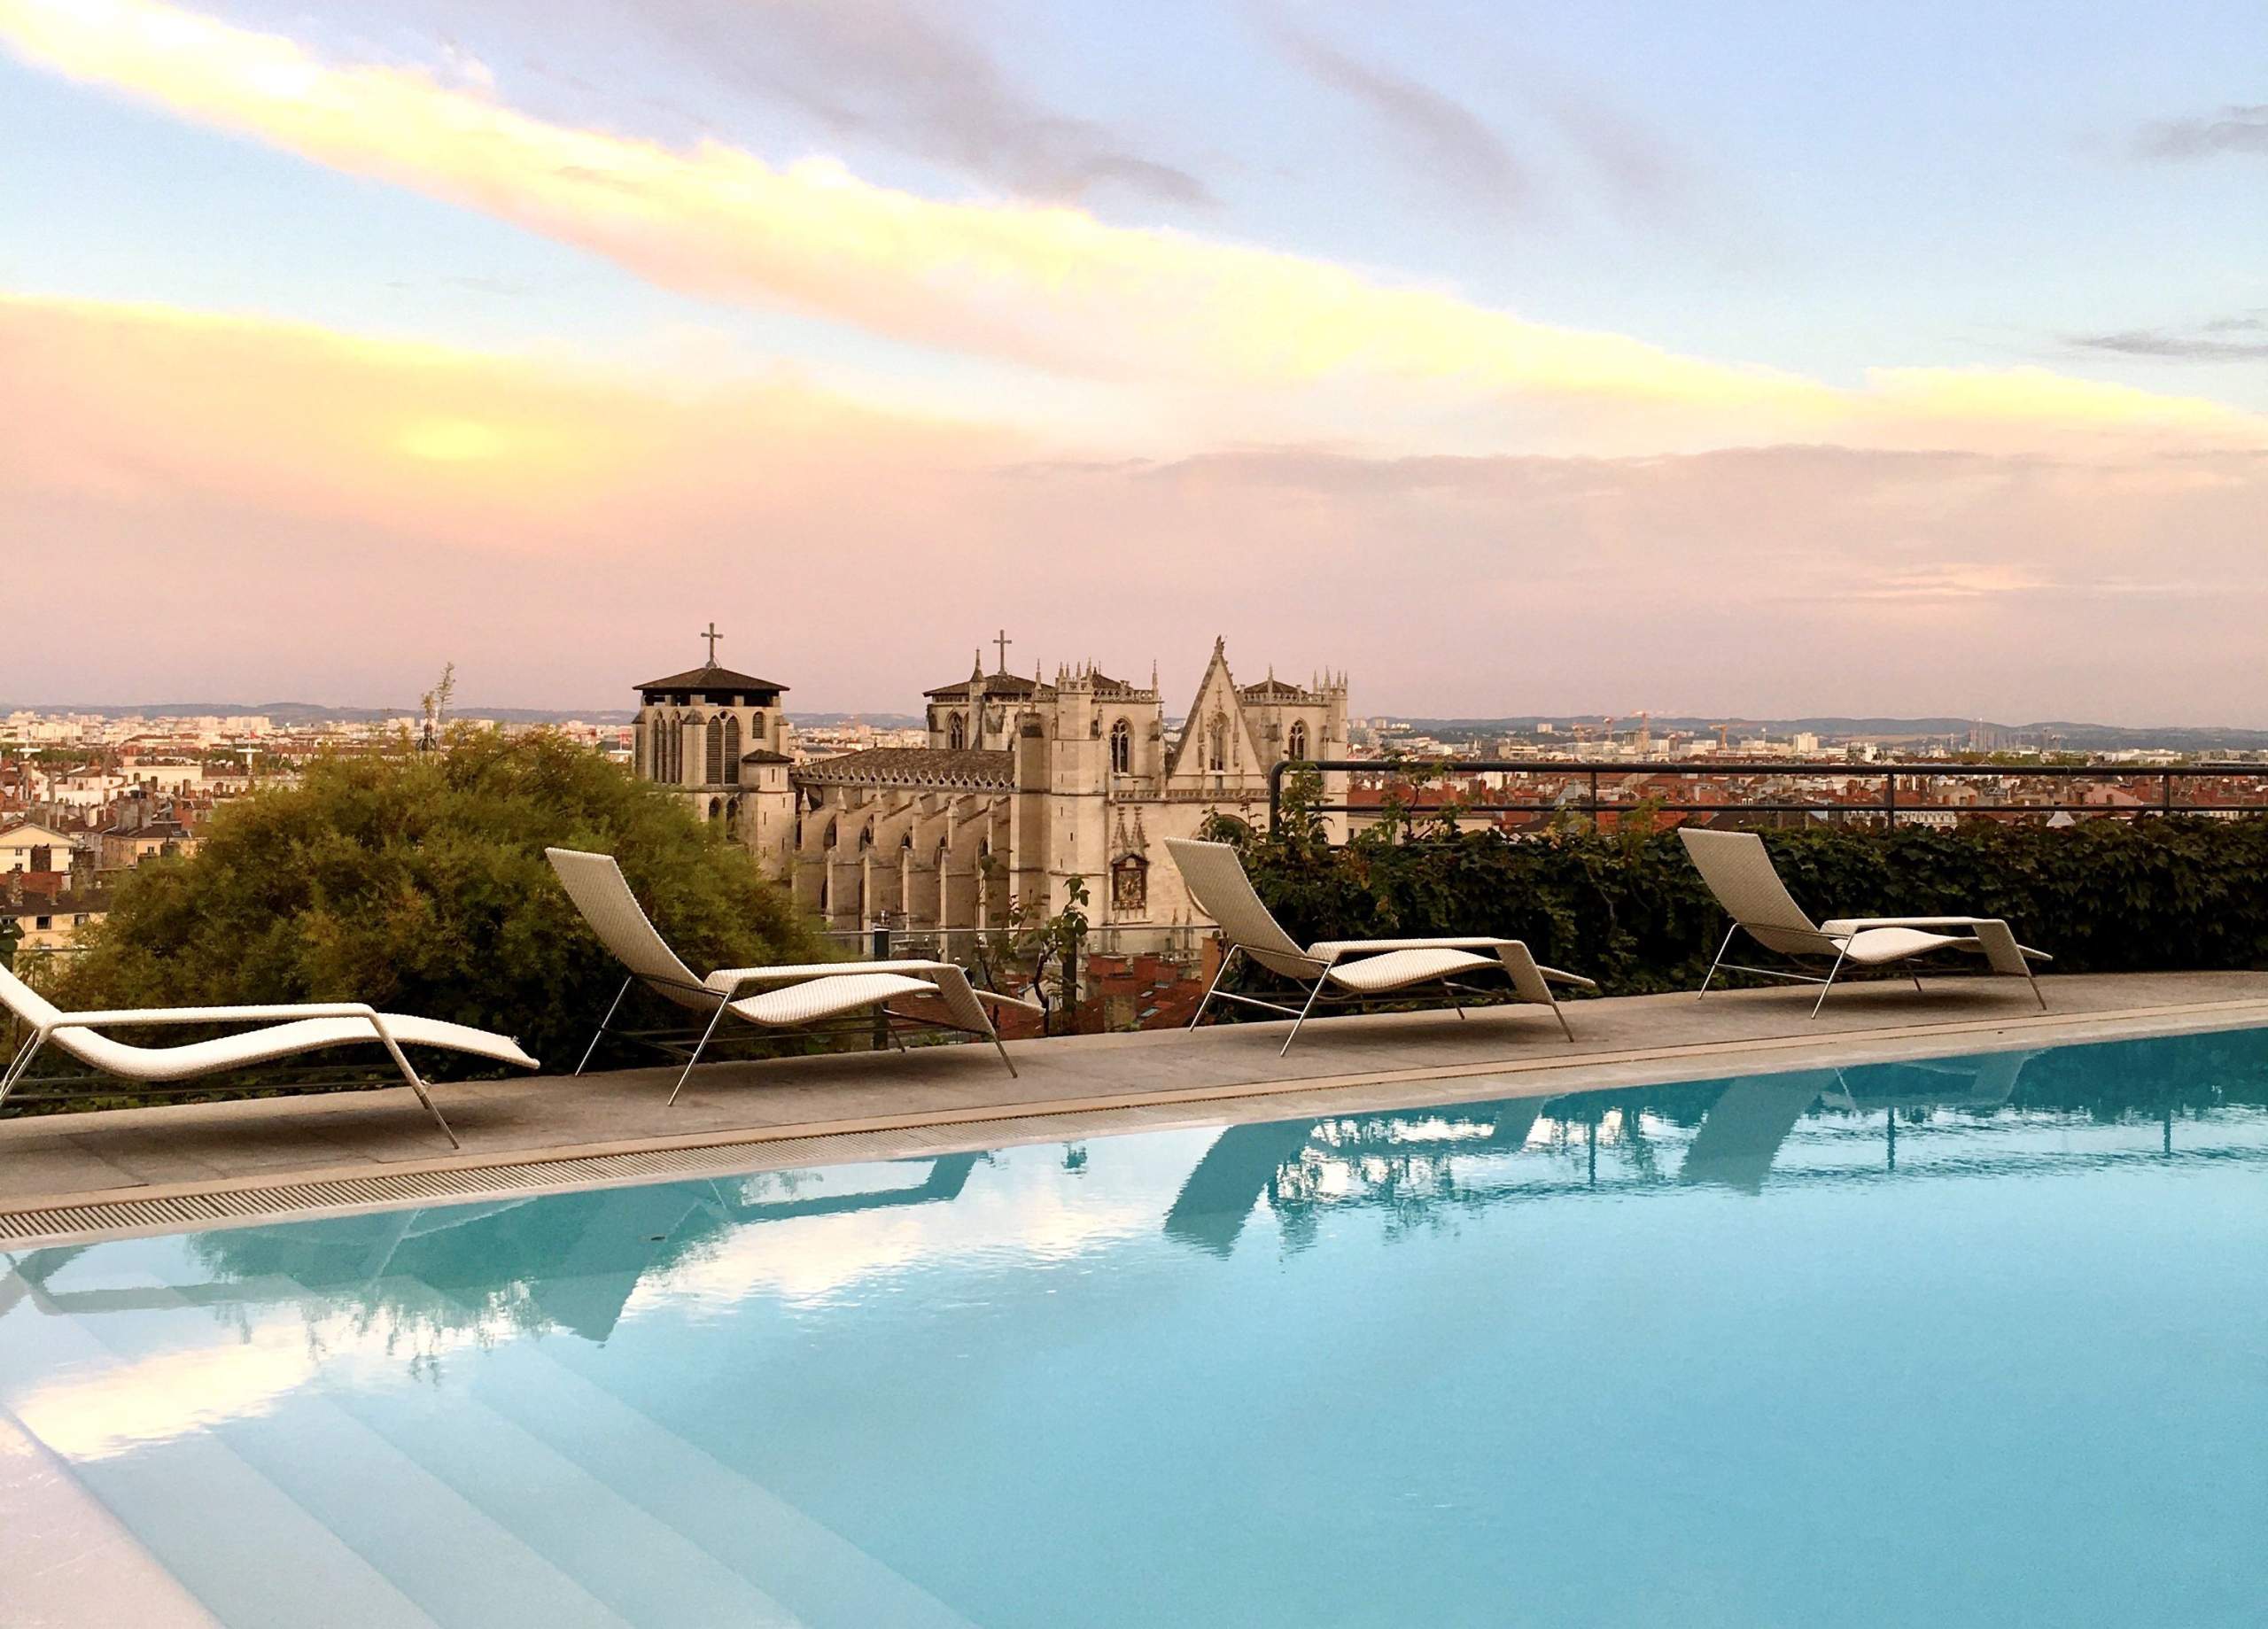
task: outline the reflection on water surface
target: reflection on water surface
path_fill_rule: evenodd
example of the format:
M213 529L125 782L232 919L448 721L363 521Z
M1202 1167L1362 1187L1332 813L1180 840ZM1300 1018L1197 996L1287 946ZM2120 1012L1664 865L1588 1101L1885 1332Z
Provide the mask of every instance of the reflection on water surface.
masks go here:
M1547 1622L2080 1622L2239 1621L2264 1564L2233 1536L2267 1524L2268 1035L2233 1033L1356 1114L431 1208L18 1253L0 1284L0 1399L229 1622L291 1622L325 1587L447 1622L756 1622L846 1623L1494 1622L1518 1598ZM1312 1556L1371 1555L1393 1588L1317 1608ZM444 1509L520 1582L503 1604L439 1551ZM1892 1509L1929 1570L1846 1544L1862 1508ZM2128 1493L2161 1478L2218 1490L2186 1523ZM244 1504L227 1524L198 1514L223 1485ZM286 1539L313 1561L281 1572L267 1560ZM639 1555L680 1559L633 1579Z

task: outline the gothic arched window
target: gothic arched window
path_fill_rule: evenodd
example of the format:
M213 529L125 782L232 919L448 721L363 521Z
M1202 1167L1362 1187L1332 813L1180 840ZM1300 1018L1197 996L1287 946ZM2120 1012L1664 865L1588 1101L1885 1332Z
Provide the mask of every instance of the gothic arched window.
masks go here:
M1226 769L1226 733L1224 721L1216 718L1209 727L1209 743L1208 767L1211 772L1221 772Z
M641 713L633 726L633 772L639 776L649 779L656 779L649 755L649 732L647 720Z
M737 785L741 783L742 732L737 716L727 715L724 720L722 746L723 771L721 780L724 784Z
M949 749L962 750L967 746L967 719L962 713L956 711L949 716L947 733Z
M1128 719L1121 718L1114 724L1110 735L1109 760L1112 772L1122 774L1130 773L1132 732Z
M705 734L705 783L711 785L722 784L724 778L725 750L724 739L724 725L722 718L712 717L708 724Z
M1305 760L1309 755L1309 737L1306 724L1302 722L1293 722L1289 731L1287 750L1289 757L1294 760Z

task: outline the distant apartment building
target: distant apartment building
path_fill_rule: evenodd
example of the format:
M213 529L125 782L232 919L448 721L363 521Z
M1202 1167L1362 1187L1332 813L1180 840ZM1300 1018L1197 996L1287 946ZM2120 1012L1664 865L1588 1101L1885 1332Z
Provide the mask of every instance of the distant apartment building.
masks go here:
M71 856L77 842L72 834L38 821L27 821L0 832L0 873L35 872L66 872L71 869Z
M78 879L46 873L34 887L26 873L11 873L0 888L0 919L13 920L17 932L17 952L55 950L68 946L78 932L105 919L112 904L109 889Z
M114 804L112 823L97 834L97 866L102 872L127 871L154 857L192 853L197 844L194 831L176 814L176 804L138 790Z

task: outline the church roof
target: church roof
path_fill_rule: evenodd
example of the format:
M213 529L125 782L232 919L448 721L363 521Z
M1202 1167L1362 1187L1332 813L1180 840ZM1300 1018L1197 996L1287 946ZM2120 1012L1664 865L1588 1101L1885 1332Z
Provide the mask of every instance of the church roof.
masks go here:
M765 749L759 749L744 753L741 760L743 764L793 764L796 760L789 756Z
M678 692L710 694L769 692L776 695L788 687L773 680L754 677L711 664L642 683L635 687L642 692Z
M983 678L981 682L987 695L1007 697L1029 697L1043 687L1036 679L1004 673L996 673ZM936 700L966 700L970 694L971 679L962 679L952 684L925 691L925 697Z
M1260 683L1240 687L1239 694L1247 699L1265 701L1313 701L1317 699L1311 692L1289 682L1278 679L1272 675Z
M944 786L961 788L1008 790L1013 788L1013 754L1008 750L960 749L923 748L883 748L843 754L803 764L792 777L797 783L908 786Z

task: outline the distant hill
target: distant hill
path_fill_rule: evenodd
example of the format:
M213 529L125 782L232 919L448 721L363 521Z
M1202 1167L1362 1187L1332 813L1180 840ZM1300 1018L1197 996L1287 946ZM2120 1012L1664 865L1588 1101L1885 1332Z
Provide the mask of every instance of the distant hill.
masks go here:
M383 722L391 719L408 721L416 717L415 708L376 708L291 702L194 702L122 704L72 702L0 702L0 713L21 710L50 713L87 714L109 718L133 717L150 718L264 716L279 724ZM451 716L485 718L515 723L553 723L577 720L590 723L628 723L634 718L634 711L618 709L551 710L452 704Z
M414 719L415 709L384 709L291 702L192 702L128 704L0 702L0 716L15 710L92 715L107 718L137 717L153 719L204 717L265 716L278 724L364 723ZM485 706L466 702L451 706L451 716L518 724L581 722L590 724L627 724L634 720L635 710L612 709L555 710ZM832 728L859 722L884 729L920 727L926 721L921 717L899 713L790 712L788 718L795 725Z
M1818 717L1773 718L1675 717L1652 716L1649 726L1658 735L1673 731L1695 735L1713 733L1720 724L1729 725L1735 735L1766 733L1784 738L1797 733L1816 733L1825 740L1943 741L1966 741L1974 728L2008 744L2037 745L2047 733L2054 734L2059 749L2089 751L2159 748L2187 752L2268 749L2268 730L2226 727L2168 726L2136 728L2058 719L2013 725L1958 718ZM1604 715L1554 716L1526 715L1490 718L1433 718L1392 715L1394 723L1443 740L1533 733L1539 724L1551 724L1557 732L1569 733L1578 724L1595 728L1604 722ZM1635 726L1635 716L1619 716L1615 720L1619 734Z
M1818 717L1752 718L1657 715L1649 721L1654 733L1709 733L1724 723L1737 734L1813 733L1830 741L1858 739L1887 742L1947 741L1964 743L1975 727L2008 745L2035 745L2049 732L2062 750L2095 751L2156 748L2194 753L2221 750L2268 750L2268 730L2226 727L2170 726L2138 728L2061 719L2013 725L1958 718ZM280 701L256 702L194 701L129 704L0 702L0 716L15 710L153 718L263 715L280 724L407 722L415 717L413 709L382 709ZM1604 715L1518 715L1491 718L1437 718L1385 715L1416 732L1449 741L1532 733L1542 723L1570 734L1578 724L1595 728L1604 722ZM452 715L517 724L580 722L606 725L628 724L635 711L623 709L553 710L466 705L453 706ZM881 729L919 728L926 720L905 712L790 712L791 724L824 729L861 723ZM1616 718L1618 734L1635 726L1634 715Z
M835 728L860 724L884 730L924 728L928 721L924 716L891 712L816 712L811 713L791 712L787 715L790 723L800 727Z

